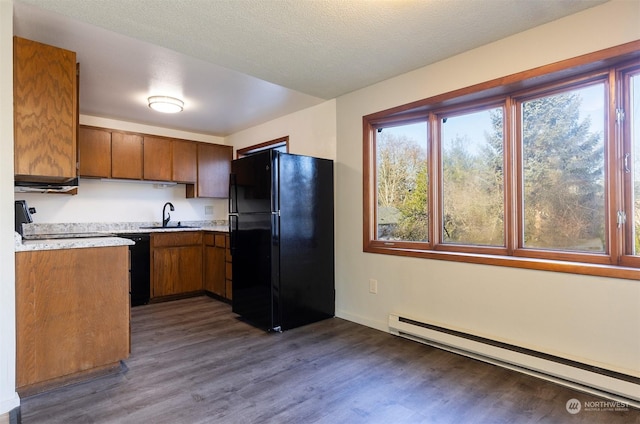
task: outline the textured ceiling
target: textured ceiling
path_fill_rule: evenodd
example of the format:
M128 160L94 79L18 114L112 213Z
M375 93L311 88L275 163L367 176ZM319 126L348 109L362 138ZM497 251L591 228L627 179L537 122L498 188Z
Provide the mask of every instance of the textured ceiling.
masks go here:
M64 25L88 24L155 46L167 49L165 61L171 62L173 53L181 60L196 60L260 79L294 91L296 96L307 95L298 105L307 107L323 99L330 99L542 24L599 4L605 0L290 0L21 0L16 0L16 11L23 2L73 19ZM21 25L20 20L28 21L28 14L16 14L16 32L38 32L27 24ZM239 129L241 125L219 131L213 128L205 132L226 133ZM135 58L131 58L132 72L139 72ZM54 27L52 37L65 29ZM100 36L106 40L110 35L105 32Z

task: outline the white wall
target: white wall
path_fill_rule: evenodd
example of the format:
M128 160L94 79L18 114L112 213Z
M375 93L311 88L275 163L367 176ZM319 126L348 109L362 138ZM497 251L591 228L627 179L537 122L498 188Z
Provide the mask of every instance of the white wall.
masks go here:
M482 47L344 96L337 99L337 227L336 231L337 315L385 331L389 312L401 313L444 326L640 377L640 282L569 274L363 253L362 248L362 116L449 91L631 41L640 39L640 1L614 1ZM378 294L368 294L369 278L378 279Z
M15 390L15 270L13 232L12 225L14 212L11 208L13 202L13 96L6 93L13 93L13 79L12 75L13 51L12 43L13 29L13 0L0 0L0 92L4 94L0 98L0 224L0 259L0 417L19 405L19 398Z
M226 143L234 146L235 150L265 142L289 135L289 153L299 154L336 160L336 129L335 100L330 100L320 104L252 128L234 134L225 138Z
M74 196L33 193L16 193L14 198L27 200L28 206L36 208L37 213L32 216L35 223L104 222L160 222L162 218L162 208L165 202L170 201L175 207L175 211L170 213L172 221L222 220L227 218L227 201L223 199L185 199L185 184L179 184L165 188L153 184L138 182L105 181L81 178L78 194ZM224 144L224 138L180 131L90 116L80 115L80 124L179 138L220 144ZM213 206L213 215L205 215L205 206Z

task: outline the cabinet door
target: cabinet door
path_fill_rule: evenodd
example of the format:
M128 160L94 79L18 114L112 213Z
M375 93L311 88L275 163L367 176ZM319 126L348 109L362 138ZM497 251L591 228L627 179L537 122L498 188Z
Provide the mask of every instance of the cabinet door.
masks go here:
M158 297L182 294L200 291L203 289L202 278L202 246L186 246L184 247L176 247L156 248L153 252L153 290L152 297Z
M39 177L44 180L61 181L77 177L77 100L76 53L14 36L14 172L17 179L26 179L31 176Z
M25 390L38 384L50 386L56 379L112 364L128 356L130 331L129 322L129 293L128 248L124 246L37 251L16 253L16 386Z
M184 140L173 140L172 145L173 172L172 179L173 181L183 183L195 183L197 179L197 143L195 142Z
M204 289L221 297L226 297L225 270L225 250L226 249L214 246L204 246Z
M198 143L198 172L197 197L228 198L229 178L232 156L232 147L228 146L204 143Z
M112 178L135 179L142 179L143 175L143 140L142 136L135 134L131 134L116 132L112 132L112 165L111 172Z
M85 177L111 178L111 132L106 130L92 128L80 127L79 132L79 175Z
M152 297L159 297L177 294L176 282L180 277L179 272L180 264L179 248L158 248L153 250L152 265L152 273L153 277L152 286Z
M172 148L170 139L145 136L144 141L143 177L145 180L164 181L170 181L172 178Z
M177 289L179 293L189 293L203 290L203 270L202 245L196 246L180 247L180 266L179 271L180 277L177 281L178 285Z

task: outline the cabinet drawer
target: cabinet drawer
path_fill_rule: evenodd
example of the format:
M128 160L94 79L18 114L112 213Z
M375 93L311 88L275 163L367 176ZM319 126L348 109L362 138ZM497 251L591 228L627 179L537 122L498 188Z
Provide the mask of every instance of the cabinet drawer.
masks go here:
M151 242L153 247L181 246L192 245L198 245L202 244L202 232L177 232L173 233L157 233L151 234Z
M214 246L215 244L215 234L210 232L206 232L203 237L203 243L208 246Z

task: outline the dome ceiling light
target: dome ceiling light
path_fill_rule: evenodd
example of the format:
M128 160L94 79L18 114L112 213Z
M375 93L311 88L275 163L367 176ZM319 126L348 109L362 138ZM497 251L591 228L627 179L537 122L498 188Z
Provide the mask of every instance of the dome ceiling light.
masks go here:
M148 103L149 107L157 111L165 113L175 113L183 111L184 106L184 102L181 100L173 97L163 96L152 96L148 98Z

